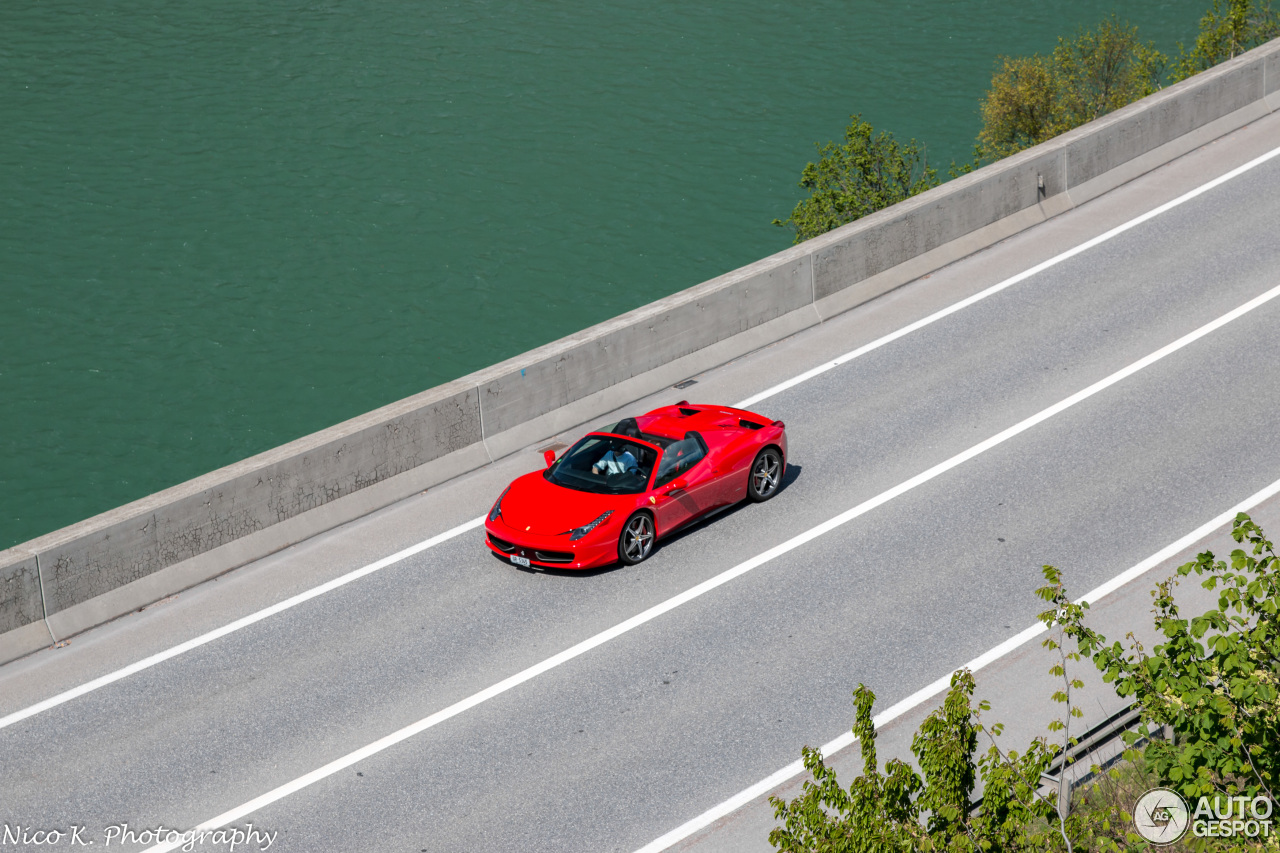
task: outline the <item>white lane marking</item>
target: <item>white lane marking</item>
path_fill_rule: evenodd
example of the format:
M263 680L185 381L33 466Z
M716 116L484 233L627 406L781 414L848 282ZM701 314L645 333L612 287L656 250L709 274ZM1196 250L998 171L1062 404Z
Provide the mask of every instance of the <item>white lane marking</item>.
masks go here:
M1280 479L1079 598L1077 602L1097 602L1229 523L1240 512L1247 511L1280 492ZM635 853L659 853L768 793L804 772L802 761L797 760L642 847ZM976 672L1046 631L1044 623L1036 623L972 660L872 717L876 730L947 690L952 676L962 668ZM856 742L856 738L850 730L819 748L822 755L828 758Z
M403 550L260 610L206 633L1 718L0 729L105 686L234 632L338 588L477 527L483 523L484 517L467 522Z
M443 722L567 662L721 586L738 577L821 536L920 485L927 482L1170 355L1280 295L1280 285L1105 378L902 483L790 539L628 619L460 701L200 824L195 832L220 828ZM150 847L148 853L175 850L182 841Z
M1045 261L913 323L748 398L734 407L747 408L756 403L808 380L918 330L1082 253L1164 213L1256 167L1280 154L1280 148L1276 148L1160 206Z
M112 683L301 603L471 530L484 523L481 516L395 554L333 580L315 589L245 617L228 625L25 708L0 718L0 729ZM1177 206L1279 155L1280 146L1271 151L1157 208L1009 279L929 316L736 404L734 408L745 408L893 341L1002 290Z

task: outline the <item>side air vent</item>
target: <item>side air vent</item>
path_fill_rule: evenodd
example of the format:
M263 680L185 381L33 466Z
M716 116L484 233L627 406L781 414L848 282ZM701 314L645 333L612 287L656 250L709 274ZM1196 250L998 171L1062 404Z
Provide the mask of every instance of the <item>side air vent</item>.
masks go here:
M758 430L763 428L763 425L748 421L744 419L740 419L738 422L738 426L744 428L754 430Z
M681 407L677 410L685 417L690 417L698 414L700 410L689 408Z

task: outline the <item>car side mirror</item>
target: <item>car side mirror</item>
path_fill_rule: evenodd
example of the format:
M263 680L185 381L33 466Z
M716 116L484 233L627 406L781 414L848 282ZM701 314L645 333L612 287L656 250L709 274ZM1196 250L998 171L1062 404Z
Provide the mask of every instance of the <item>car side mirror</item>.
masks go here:
M687 481L683 478L677 478L670 483L668 491L677 491L685 489L687 486Z
M556 460L555 450L547 449L543 455L545 463L548 468L552 466Z

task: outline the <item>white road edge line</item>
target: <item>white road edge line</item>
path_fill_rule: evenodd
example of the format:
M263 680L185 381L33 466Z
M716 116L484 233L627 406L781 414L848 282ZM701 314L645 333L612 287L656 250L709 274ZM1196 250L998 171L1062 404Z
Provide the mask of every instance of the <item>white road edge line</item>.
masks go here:
M286 599L213 630L20 710L0 718L1 729L151 667L331 591L480 526L484 520L484 516L464 523L403 550Z
M365 576L478 527L483 523L483 516L455 527L415 545L231 623L0 718L1 729L144 670ZM1244 173L1280 154L1278 147L1140 216L1038 265L911 324L736 404L736 408L746 408L937 321L1114 237Z
M1280 479L1174 542L1081 597L1077 602L1095 603L1227 524L1240 512L1246 511L1280 492ZM660 853L805 772L802 761L797 760L639 849L634 853ZM1046 631L1043 623L1037 623L891 706L873 717L874 727L879 729L946 690L953 675L961 669L967 669L975 673ZM850 730L819 748L822 755L828 758L856 742L856 738Z
M225 826L508 691L721 586L738 577L821 536L989 450L1170 355L1280 295L1279 285L1105 378L956 455L822 523L620 623L441 710L196 826L194 832L206 831ZM161 853L178 848L183 840L149 847L146 853Z

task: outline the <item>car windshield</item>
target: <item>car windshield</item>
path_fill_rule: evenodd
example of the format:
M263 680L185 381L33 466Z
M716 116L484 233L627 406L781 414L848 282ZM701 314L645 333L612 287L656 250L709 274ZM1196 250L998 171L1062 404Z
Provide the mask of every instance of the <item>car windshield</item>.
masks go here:
M643 492L647 487L656 454L652 448L618 436L588 435L572 447L546 472L547 479L560 486L581 491L606 494L633 494Z

